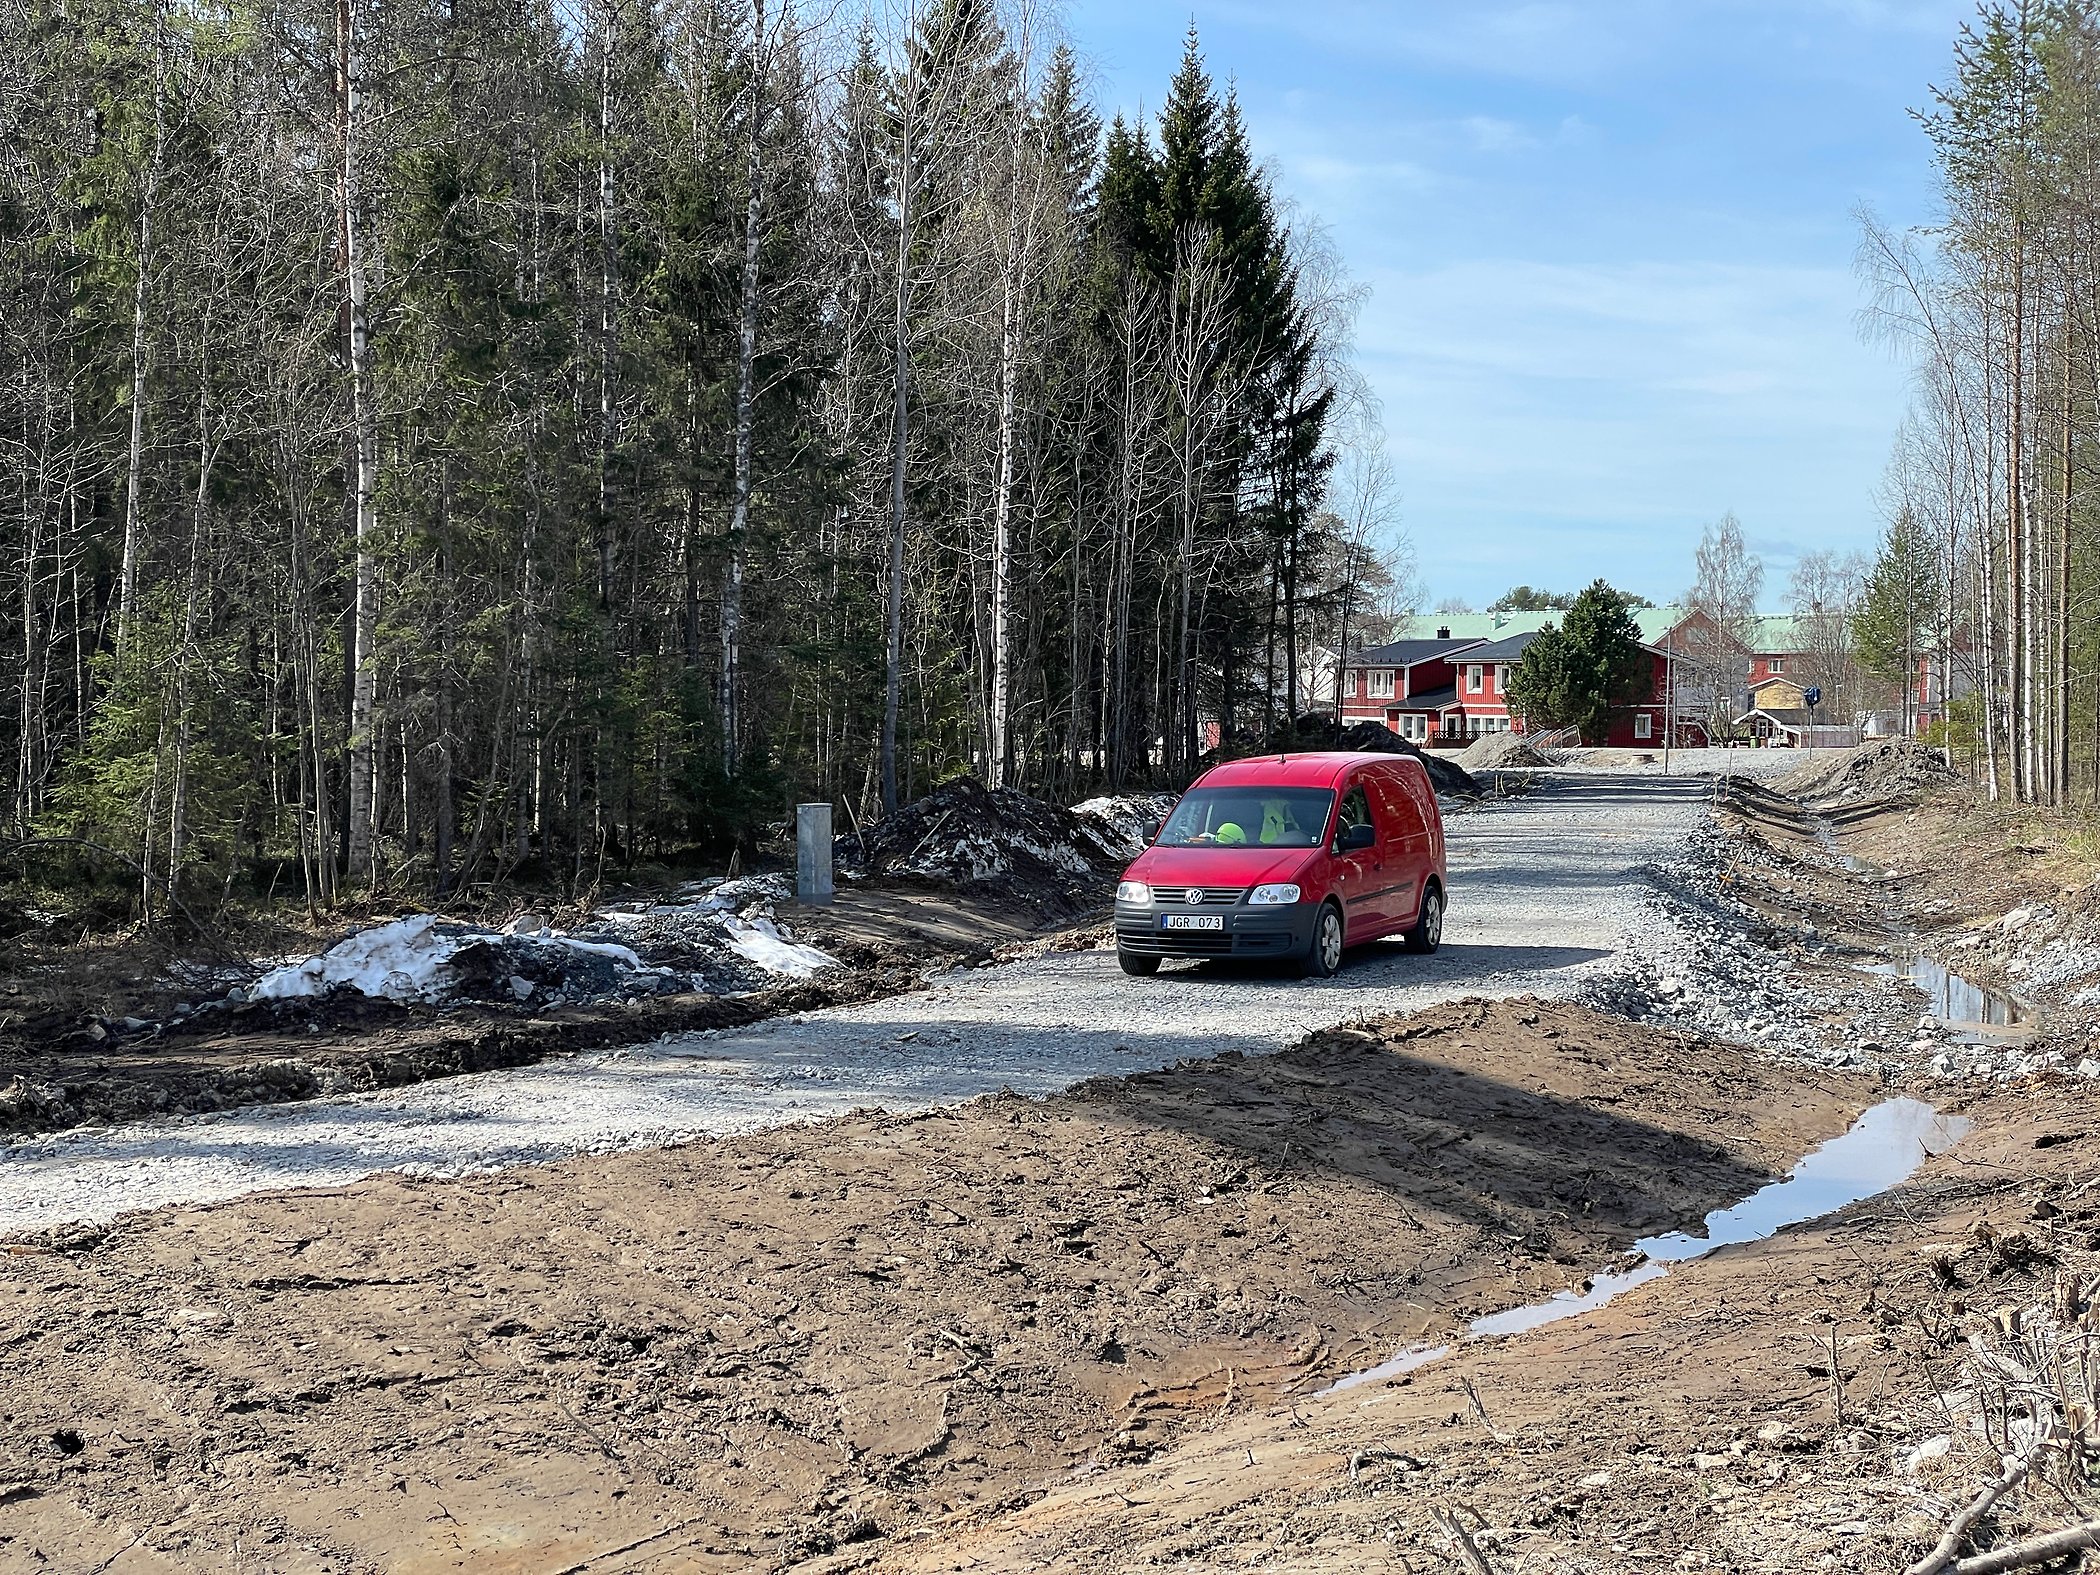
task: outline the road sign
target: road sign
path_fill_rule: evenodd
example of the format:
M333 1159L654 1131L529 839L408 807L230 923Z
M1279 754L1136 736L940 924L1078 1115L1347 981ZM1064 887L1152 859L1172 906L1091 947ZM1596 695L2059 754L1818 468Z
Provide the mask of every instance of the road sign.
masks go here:
M1804 690L1803 694L1805 705L1811 708L1817 705L1823 696L1820 687L1812 686Z

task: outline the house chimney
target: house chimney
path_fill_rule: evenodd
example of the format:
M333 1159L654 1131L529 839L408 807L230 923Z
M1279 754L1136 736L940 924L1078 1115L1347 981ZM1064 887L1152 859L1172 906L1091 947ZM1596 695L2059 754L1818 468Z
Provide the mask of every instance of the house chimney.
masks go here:
M1447 626L1439 626L1436 632L1436 638L1440 640L1447 640L1451 638L1451 629Z

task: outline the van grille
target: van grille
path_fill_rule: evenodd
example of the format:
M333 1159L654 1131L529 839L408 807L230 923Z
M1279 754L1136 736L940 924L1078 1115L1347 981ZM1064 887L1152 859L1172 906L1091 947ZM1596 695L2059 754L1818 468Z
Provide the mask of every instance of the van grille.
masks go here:
M1153 886L1154 904L1169 906L1196 907L1215 907L1236 905L1248 889L1240 887L1203 886Z

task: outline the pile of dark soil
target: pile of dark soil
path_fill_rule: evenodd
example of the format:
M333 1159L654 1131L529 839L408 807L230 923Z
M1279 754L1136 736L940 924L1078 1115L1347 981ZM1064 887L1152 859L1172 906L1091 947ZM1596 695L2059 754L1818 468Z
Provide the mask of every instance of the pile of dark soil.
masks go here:
M1343 731L1338 740L1338 747L1348 751L1411 755L1423 762L1435 791L1441 797L1480 797L1483 792L1481 785L1457 759L1424 751L1375 721L1365 721Z
M1011 789L989 789L973 778L957 778L858 832L836 839L835 858L841 868L874 875L935 881L966 889L994 888L1008 892L1071 899L1120 872L1129 856L1113 826Z

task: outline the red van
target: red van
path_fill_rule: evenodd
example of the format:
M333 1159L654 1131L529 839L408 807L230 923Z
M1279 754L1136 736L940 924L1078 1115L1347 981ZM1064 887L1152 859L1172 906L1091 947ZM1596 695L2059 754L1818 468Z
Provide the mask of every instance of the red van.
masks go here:
M1295 959L1306 974L1325 978L1338 970L1345 947L1399 933L1410 951L1434 952L1440 943L1447 890L1443 826L1425 767L1412 757L1325 752L1241 760L1211 768L1186 791L1148 849L1124 872L1114 912L1119 960L1126 974L1151 976L1168 957Z

